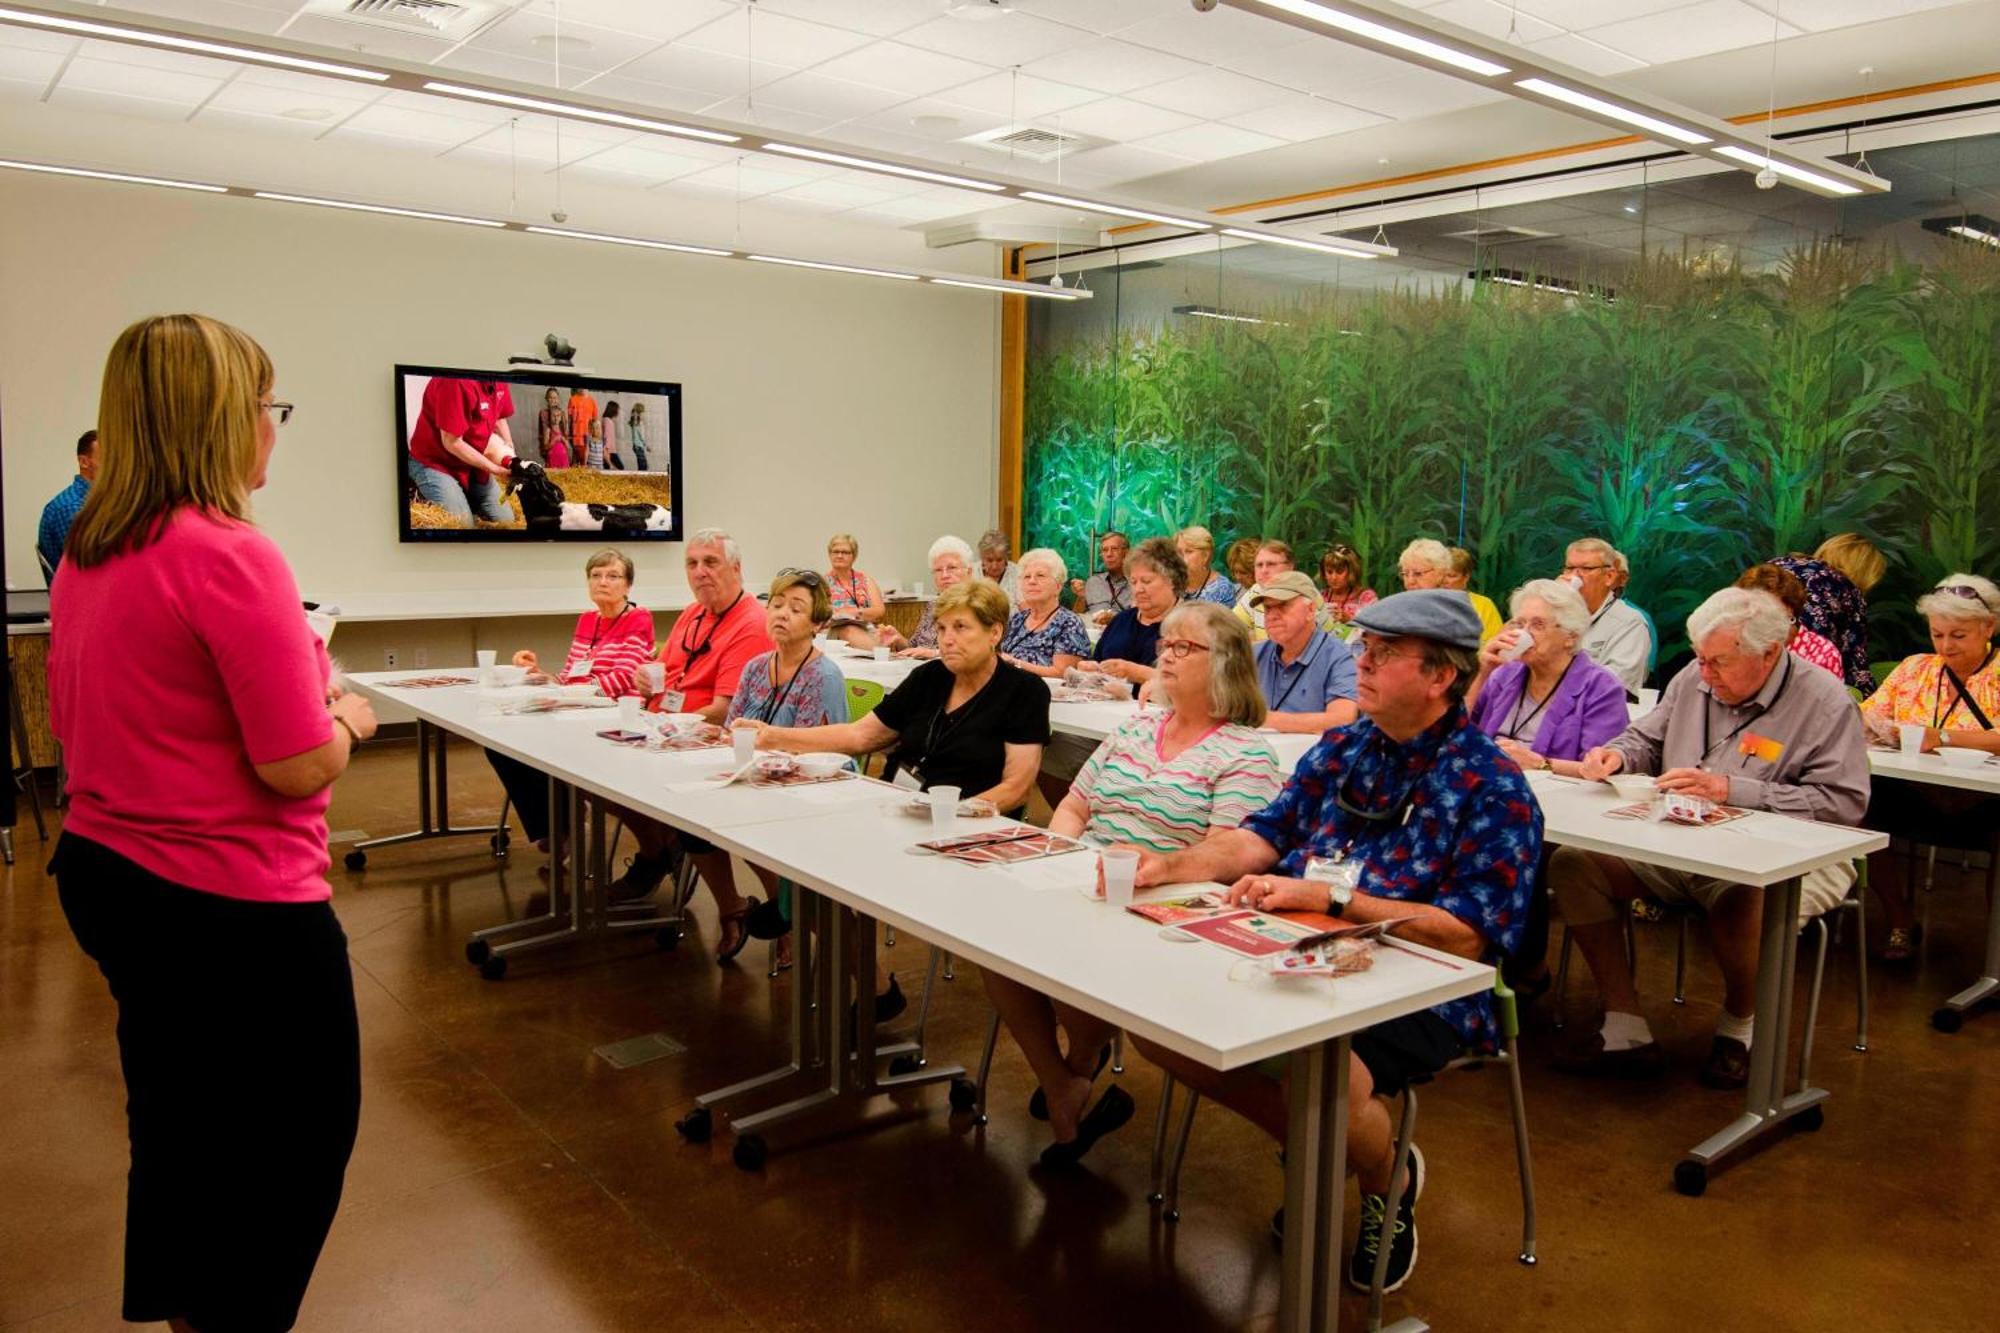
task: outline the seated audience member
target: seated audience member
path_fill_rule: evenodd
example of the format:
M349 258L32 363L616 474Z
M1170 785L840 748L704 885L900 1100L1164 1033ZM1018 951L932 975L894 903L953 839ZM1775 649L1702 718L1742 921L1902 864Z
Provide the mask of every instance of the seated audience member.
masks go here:
M1132 604L1130 583L1125 573L1125 560L1131 544L1127 535L1116 530L1103 534L1099 541L1099 554L1103 568L1083 580L1071 580L1071 592L1080 602L1079 611L1089 623L1102 626L1120 611L1129 609Z
M1058 679L1092 651L1089 636L1081 618L1059 604L1067 573L1065 564L1054 550L1039 547L1020 557L1019 597L1000 648L1004 661L1036 675Z
M1399 572L1405 590L1445 589L1463 591L1463 580L1457 572L1451 549L1435 539L1418 539L1409 543L1399 556ZM1482 625L1482 642L1497 634L1501 624L1497 610L1487 599L1472 600L1473 594L1465 593ZM1487 601L1487 607L1483 610L1478 601Z
M1604 540L1589 536L1571 543L1567 549L1561 579L1579 592L1590 619L1580 647L1595 662L1618 677L1630 698L1637 699L1637 691L1644 686L1653 637L1645 617L1615 594L1620 582L1619 553Z
M1733 586L1770 593L1785 606L1793 621L1793 628L1788 644L1789 650L1811 665L1822 668L1844 682L1844 669L1840 652L1830 641L1803 626L1798 619L1806 600L1804 584L1795 574L1775 564L1768 562L1753 566L1740 575Z
M1489 640L1500 631L1502 623L1497 607L1489 597L1469 590L1470 579L1475 570L1475 563L1470 552L1463 547L1447 547L1451 568L1441 586L1466 592L1481 620L1485 639Z
M1238 622L1213 604L1188 602L1171 609L1163 622L1155 700L1171 711L1131 718L1099 745L1053 813L1051 830L1097 844L1128 843L1157 852L1173 851L1236 828L1245 817L1269 804L1281 785L1278 761L1269 744L1255 730L1266 713L1251 666L1249 638ZM1132 1115L1132 1098L1114 1085L1086 1115L1090 1088L1106 1060L1115 1026L990 971L983 973L987 991L1042 1084L1029 1106L1031 1115L1050 1122L1056 1143L1042 1154L1044 1165L1069 1165ZM1058 1040L1058 1030L1067 1037L1067 1054Z
M85 431L77 440L75 454L77 471L71 482L47 502L41 513L36 542L37 553L50 579L61 558L69 530L81 509L96 475L98 461L97 430Z
M1242 537L1230 544L1224 553L1223 569L1231 580L1243 588L1248 588L1255 579L1255 557L1260 544L1259 539L1254 537Z
M1624 605L1630 608L1644 622L1648 636L1648 649L1645 667L1645 679L1650 679L1656 666L1660 638L1657 626L1652 616L1641 606L1631 600L1628 589L1631 578L1630 561L1623 551L1613 551L1615 567L1613 594Z
M1806 628L1832 641L1842 654L1845 682L1867 694L1876 687L1869 667L1867 595L1886 573L1886 559L1873 544L1856 532L1837 534L1823 542L1810 557L1794 553L1771 562L1796 574L1807 587L1807 603L1799 622Z
M1377 600L1376 592L1364 584L1360 556L1351 545L1340 543L1329 547L1322 555L1320 561L1320 578L1332 627L1343 632L1361 609Z
M520 650L511 657L514 665L526 669L531 675L570 684L595 683L602 694L611 698L642 693L634 678L638 668L654 656L655 628L651 611L630 601L634 563L620 551L605 548L590 556L585 565L588 594L595 609L581 614L563 664L554 670L546 669L532 650ZM544 771L490 749L485 755L501 780L527 837L542 851L549 847L548 776Z
M928 563L938 594L970 577L974 558L972 548L960 538L945 534L932 543L928 555ZM889 647L901 657L934 657L937 653L937 635L933 599L925 603L914 632L906 639L894 626L884 623L876 627L877 641Z
M661 645L657 683L662 687L648 699L652 711L699 714L707 722L723 724L751 659L774 650L764 609L743 589L740 552L733 538L718 528L696 530L685 545L684 566L694 604L681 613ZM612 902L630 901L653 892L669 871L675 846L689 853L716 898L719 922L717 961L733 959L747 940L742 920L752 906L735 893L733 876L722 866L728 855L705 840L633 812L624 812L624 823L639 848L626 871L607 888Z
M1656 774L1661 791L1686 793L1724 804L1840 824L1858 824L1868 803L1869 773L1860 719L1840 682L1789 654L1790 616L1768 593L1727 587L1708 598L1686 622L1696 659L1672 678L1657 707L1607 745L1587 752L1578 774L1593 782L1619 772ZM1644 895L1704 909L1725 988L1724 1006L1702 1080L1711 1087L1742 1087L1747 1080L1753 1027L1763 891L1716 879L1564 847L1550 858L1551 891L1603 994L1606 1014L1600 1036L1558 1063L1575 1073L1638 1074L1661 1069L1664 1059L1641 1010L1618 914L1626 901ZM1851 865L1843 863L1804 876L1800 915L1808 920L1841 902L1855 876Z
M851 534L839 533L830 538L827 549L829 568L825 576L831 599L833 636L863 650L874 647L878 641L876 630L886 616L886 602L879 586L873 578L855 567L859 544Z
M980 563L979 576L998 585L1008 598L1011 607L1018 601L1019 568L1012 558L1011 543L1005 534L996 529L985 532L979 539L977 546Z
M1860 708L1869 737L1884 745L1898 744L1900 724L1923 725L1922 750L1933 753L1941 743L2000 753L2000 656L1992 645L2000 615L2000 588L1980 576L1954 572L1916 602L1916 610L1926 618L1934 651L1904 658ZM1885 779L1874 783L1865 825L1876 830L1931 843L1984 848L1996 818L2000 818L2000 800L1955 790ZM1892 849L1871 857L1870 884L1885 911L1889 927L1882 958L1899 964L1912 959L1921 934L1912 912L1903 857Z
M818 726L773 726L754 721L759 747L803 752L830 751L858 756L888 750L901 781L925 790L938 786L957 786L963 798L986 799L1002 812L1017 813L1024 805L1049 738L1050 691L1041 680L1001 660L997 651L1008 620L1008 602L995 583L972 578L938 595L935 612L939 635L939 657L918 667L870 713L854 721ZM907 1004L894 977L889 976L875 1003L878 1022L894 1018Z
M1346 643L1317 627L1323 604L1311 579L1298 571L1288 570L1271 575L1255 598L1264 616L1268 638L1255 646L1255 671L1269 711L1265 724L1283 732L1314 734L1350 724L1357 717L1357 675L1352 652Z
M1265 636L1262 611L1255 599L1269 579L1280 573L1295 569L1291 546L1280 539L1268 539L1256 546L1252 559L1252 582L1246 585L1236 601L1234 609L1237 618L1251 628L1253 641L1261 641Z
M1198 525L1189 525L1176 534L1175 544L1187 574L1185 597L1213 602L1226 608L1232 607L1240 591L1238 585L1224 573L1211 569L1214 552L1214 539L1208 528Z
M1215 880L1230 884L1229 898L1257 910L1327 912L1359 923L1407 916L1399 936L1463 957L1495 961L1515 947L1542 845L1539 808L1519 768L1469 722L1460 701L1474 674L1481 625L1462 593L1428 589L1386 597L1358 614L1361 721L1328 734L1302 759L1274 802L1241 826L1169 855L1142 849L1138 881L1142 886ZM1497 1036L1490 994L1483 992L1356 1033L1349 1068L1347 1163L1362 1189L1360 1230L1347 1272L1350 1285L1366 1290L1379 1246L1389 1245L1388 1288L1407 1280L1418 1254L1415 1203L1423 1182L1423 1157L1413 1149L1408 1184L1399 1200L1388 1199L1396 1138L1386 1102L1413 1077L1437 1071L1467 1048L1488 1048ZM1218 1072L1135 1036L1137 1048L1193 1089L1243 1114L1283 1144L1289 1124L1285 1078L1262 1065Z

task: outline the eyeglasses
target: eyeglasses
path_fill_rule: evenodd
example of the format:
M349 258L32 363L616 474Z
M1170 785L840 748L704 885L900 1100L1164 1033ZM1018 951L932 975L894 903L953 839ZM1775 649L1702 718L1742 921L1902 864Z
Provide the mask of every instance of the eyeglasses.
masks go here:
M1702 671L1721 671L1747 655L1739 650L1733 650L1713 657L1704 657L1697 654L1694 661Z
M1553 621L1543 617L1518 617L1508 623L1514 627L1524 629L1534 634L1541 635L1547 634L1556 627Z
M814 570L787 567L778 571L777 577L781 579L790 579L799 584L812 588L820 588L826 584L822 575Z
M1941 584L1934 587L1933 592L1942 592L1979 603L1985 606L1985 599L1979 590L1972 586L1964 584L1950 585Z
M1601 563L1597 564L1583 564L1569 563L1564 566L1562 572L1579 574L1611 570L1613 566Z
M1364 634L1354 649L1356 660L1368 663L1372 669L1377 669L1397 659L1422 656L1419 651L1391 648L1386 645L1386 641L1374 640Z
M282 426L288 423L290 417L295 410L295 405L288 402L274 401L270 401L259 404L264 410L270 412L274 417L276 425Z
M1164 639L1158 640L1157 651L1158 657L1176 661L1184 659L1194 653L1210 651L1210 645L1183 639Z

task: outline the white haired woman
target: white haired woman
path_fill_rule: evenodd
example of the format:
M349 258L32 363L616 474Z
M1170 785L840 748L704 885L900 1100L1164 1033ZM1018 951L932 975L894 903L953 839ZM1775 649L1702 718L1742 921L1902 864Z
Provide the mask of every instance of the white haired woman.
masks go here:
M1001 647L1002 659L1035 675L1059 679L1092 651L1088 632L1080 617L1060 605L1060 595L1067 578L1066 564L1057 552L1048 548L1036 548L1021 556L1017 608L1010 618Z
M939 594L971 577L974 555L972 547L961 538L948 534L937 539L928 550L928 565ZM934 598L925 604L914 632L906 638L893 625L878 625L876 632L880 643L904 657L929 658L938 656L938 631L935 615L936 602Z
M982 534L977 543L980 576L998 585L1008 598L1010 606L1018 601L1019 568L1011 556L1012 547L1009 538L997 528Z
M1177 850L1234 828L1275 797L1282 782L1276 754L1256 730L1267 714L1252 661L1249 631L1228 611L1212 603L1186 601L1168 612L1161 626L1155 698L1172 710L1163 716L1144 714L1127 721L1098 746L1054 811L1050 830L1100 844L1135 844L1161 853ZM1132 1098L1114 1085L1086 1114L1091 1088L1108 1055L1112 1025L990 971L984 975L987 992L1035 1071L1041 1087L1030 1102L1030 1115L1048 1119L1056 1141L1041 1155L1044 1166L1072 1166L1097 1140L1131 1118Z
M1398 556L1399 573L1405 590L1428 589L1445 589L1465 592L1482 623L1482 643L1489 641L1501 631L1502 621L1492 600L1469 590L1468 586L1472 565L1470 554L1459 548L1452 548L1434 539L1420 538L1409 543Z
M1993 642L2000 619L2000 587L1981 576L1953 572L1918 601L1915 609L1926 618L1934 651L1905 658L1861 706L1863 721L1873 740L1892 745L1900 724L1923 725L1922 750L1932 753L1942 744L2000 753L2000 659ZM1982 849L2000 802L1964 793L1903 782L1876 780L1865 822L1875 830L1916 837L1932 845L1962 843ZM1922 934L1913 914L1903 862L1896 854L1885 852L1872 859L1870 880L1890 924L1882 959L1898 963L1912 959Z
M1215 550L1215 540L1209 529L1200 525L1189 525L1176 533L1175 546L1186 568L1185 597L1211 602L1232 608L1242 591L1241 587L1225 573L1211 568Z

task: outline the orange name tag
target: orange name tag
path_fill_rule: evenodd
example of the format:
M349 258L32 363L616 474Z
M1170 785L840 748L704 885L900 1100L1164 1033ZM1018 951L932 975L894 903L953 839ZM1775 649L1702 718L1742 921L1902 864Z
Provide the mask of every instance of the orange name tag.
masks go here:
M1786 747L1775 739L1761 736L1753 732L1746 732L1741 738L1738 748L1741 754L1759 759L1768 763L1776 763Z

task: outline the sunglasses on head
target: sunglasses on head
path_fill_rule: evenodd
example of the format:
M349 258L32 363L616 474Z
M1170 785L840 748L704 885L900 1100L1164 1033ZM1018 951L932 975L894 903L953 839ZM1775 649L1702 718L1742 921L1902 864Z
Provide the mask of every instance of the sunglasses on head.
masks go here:
M1985 599L1979 590L1970 585L1964 584L1949 585L1939 584L1932 590L1936 592L1943 592L1985 605Z
M825 586L825 580L819 572L813 570L787 567L778 571L777 577L781 579L787 578L810 588L819 588Z

